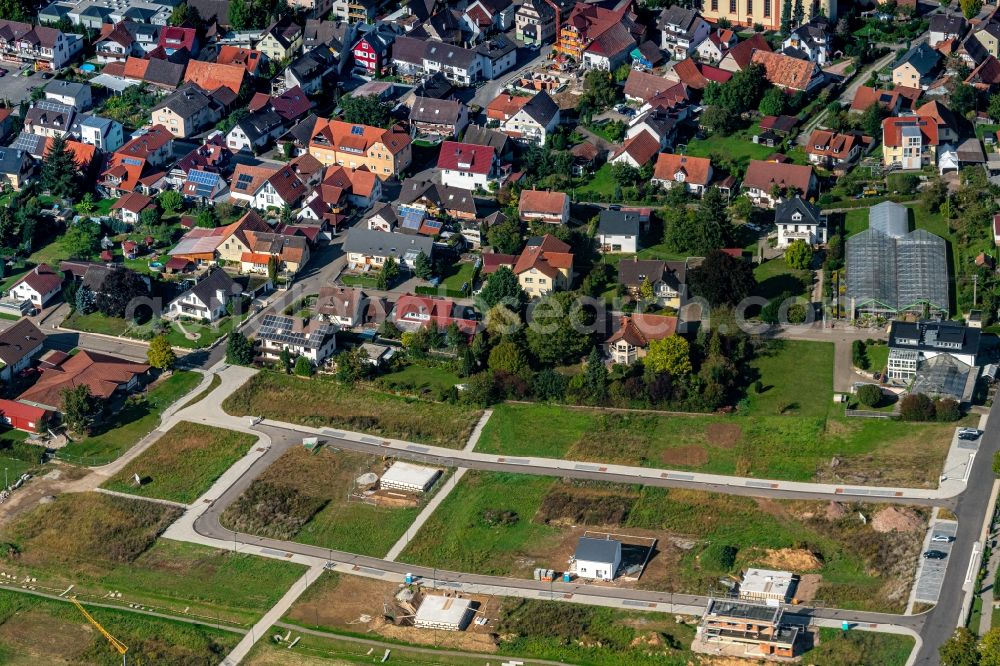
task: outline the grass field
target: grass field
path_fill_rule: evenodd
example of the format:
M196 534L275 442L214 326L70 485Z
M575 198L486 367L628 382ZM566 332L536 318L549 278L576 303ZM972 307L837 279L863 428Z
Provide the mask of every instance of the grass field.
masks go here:
M455 373L445 368L437 366L426 366L411 364L397 370L379 377L379 383L385 385L389 388L403 391L428 392L432 398L440 391L449 389L462 381Z
M270 372L260 372L225 400L222 406L226 412L236 415L262 415L269 418L310 426L341 428L458 449L465 444L480 415L479 411L462 406L394 395L319 379L308 380Z
M84 464L99 464L109 462L117 458L156 428L164 410L198 386L202 378L201 374L191 371L177 371L148 389L143 398L129 401L92 435L81 440L72 442L58 451L57 457L73 462L80 462Z
M120 472L103 484L104 488L141 496L191 503L204 493L224 472L247 453L256 441L255 437L249 434L187 422L180 422L168 431L140 456L127 464ZM143 481L141 486L135 487L133 479L137 474Z
M787 480L862 483L935 488L954 432L954 424L918 424L887 420L848 419L832 411L833 345L828 343L787 341L772 354L759 356L752 363L765 390L748 395L748 415L660 415L637 412L615 413L541 405L502 404L495 407L477 445L477 452L572 459ZM838 465L829 466L835 457Z
M860 631L850 631L845 634L838 629L820 628L818 645L804 655L805 662L824 666L853 666L859 664L878 664L882 666L904 666L915 644L914 639L908 636Z
M381 459L349 452L324 449L314 455L303 448L295 448L286 452L267 469L223 514L223 523L236 530L367 555L382 557L406 531L419 512L419 507L380 507L347 498L357 477L369 471L381 472Z
M735 133L730 136L723 136L719 134L713 134L702 140L694 139L687 144L686 154L698 157L711 157L737 163L744 167L748 165L750 160L762 160L776 152L776 148L753 143L752 136L759 131L759 126L755 123L752 127Z
M5 572L35 576L39 590L63 592L71 583L81 599L104 596L110 591L122 592L122 603L137 603L177 613L187 608L190 614L244 625L257 619L279 599L304 570L299 565L156 538L179 515L181 510L159 504L96 493L65 494L19 517L0 532L0 537L13 548L4 550L1 567Z
M807 287L811 282L812 278L809 271L801 271L788 268L783 256L766 261L754 268L754 275L758 284L754 294L769 300L788 292L795 296L804 296L808 298Z
M12 666L27 666L33 664L121 664L121 658L72 604L0 589L0 662ZM114 636L128 646L128 663L133 664L206 664L220 662L241 638L238 634L187 623L173 621L120 610L89 606L86 610Z
M443 276L442 285L446 288L451 290L460 291L466 284L471 291L472 286L472 279L475 272L474 264L470 262L462 262L449 267L447 274Z
M84 314L78 311L74 311L62 322L61 327L79 331L114 336L124 336L129 329L129 325L123 318L107 316L99 312Z
M563 481L547 477L471 471L454 489L403 553L399 560L446 570L530 577L533 567L563 568L585 528L658 538L658 551L638 584L646 589L703 594L721 578L752 565L822 575L815 598L839 607L900 611L905 605L923 533L922 527L906 532L880 533L857 517L860 510L869 518L882 508L849 504L838 514L828 514L828 502L762 500L688 490ZM926 511L913 508L911 516L918 526L926 525ZM517 518L499 522L491 517L504 512Z

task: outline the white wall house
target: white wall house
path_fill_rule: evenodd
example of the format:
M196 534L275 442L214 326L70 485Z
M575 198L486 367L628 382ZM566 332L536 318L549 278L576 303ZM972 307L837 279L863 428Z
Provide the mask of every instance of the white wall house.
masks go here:
M619 541L593 538L589 537L580 537L574 556L575 566L575 572L578 578L609 581L614 580L621 562L621 545Z
M257 334L257 339L260 343L259 350L264 357L273 360L278 360L283 349L287 349L294 359L303 355L315 365L323 364L336 350L335 327L316 319L306 323L302 318L274 315L266 315L263 320Z

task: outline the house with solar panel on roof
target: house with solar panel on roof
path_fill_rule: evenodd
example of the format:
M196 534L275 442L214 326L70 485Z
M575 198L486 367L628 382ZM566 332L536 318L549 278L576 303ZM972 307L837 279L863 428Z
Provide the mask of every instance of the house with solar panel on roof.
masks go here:
M847 286L846 295L851 318L872 317L889 319L909 315L919 316L938 315L947 316L950 310L949 285L946 242L941 238L923 229L909 230L909 209L897 203L886 201L869 209L869 229L848 238L846 245L847 265Z
M260 355L267 361L277 361L282 351L287 350L294 357L305 356L315 365L321 365L336 351L336 326L316 318L308 320L302 318L278 315L265 315L261 322L256 335Z

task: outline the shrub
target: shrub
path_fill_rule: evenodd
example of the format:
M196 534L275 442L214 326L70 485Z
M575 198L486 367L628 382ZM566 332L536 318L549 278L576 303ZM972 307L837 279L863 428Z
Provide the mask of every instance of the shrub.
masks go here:
M879 404L882 398L882 392L880 388L873 384L865 384L858 389L857 396L860 403L868 407L874 407Z
M934 401L935 419L940 422L951 422L956 421L961 418L961 412L959 404L956 400L949 398L944 398Z
M494 509L485 509L482 514L483 523L491 527L496 527L513 525L517 523L519 519L518 515L515 511Z
M911 393L903 398L900 407L900 414L903 421L932 421L935 417L935 405L928 396L920 393Z

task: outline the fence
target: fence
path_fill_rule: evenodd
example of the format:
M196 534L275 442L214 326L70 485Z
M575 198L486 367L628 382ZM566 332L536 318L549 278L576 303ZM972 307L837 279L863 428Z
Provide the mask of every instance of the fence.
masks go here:
M897 414L890 412L882 412L862 410L857 410L845 409L845 416L850 417L870 418L881 419L894 419L898 417Z

